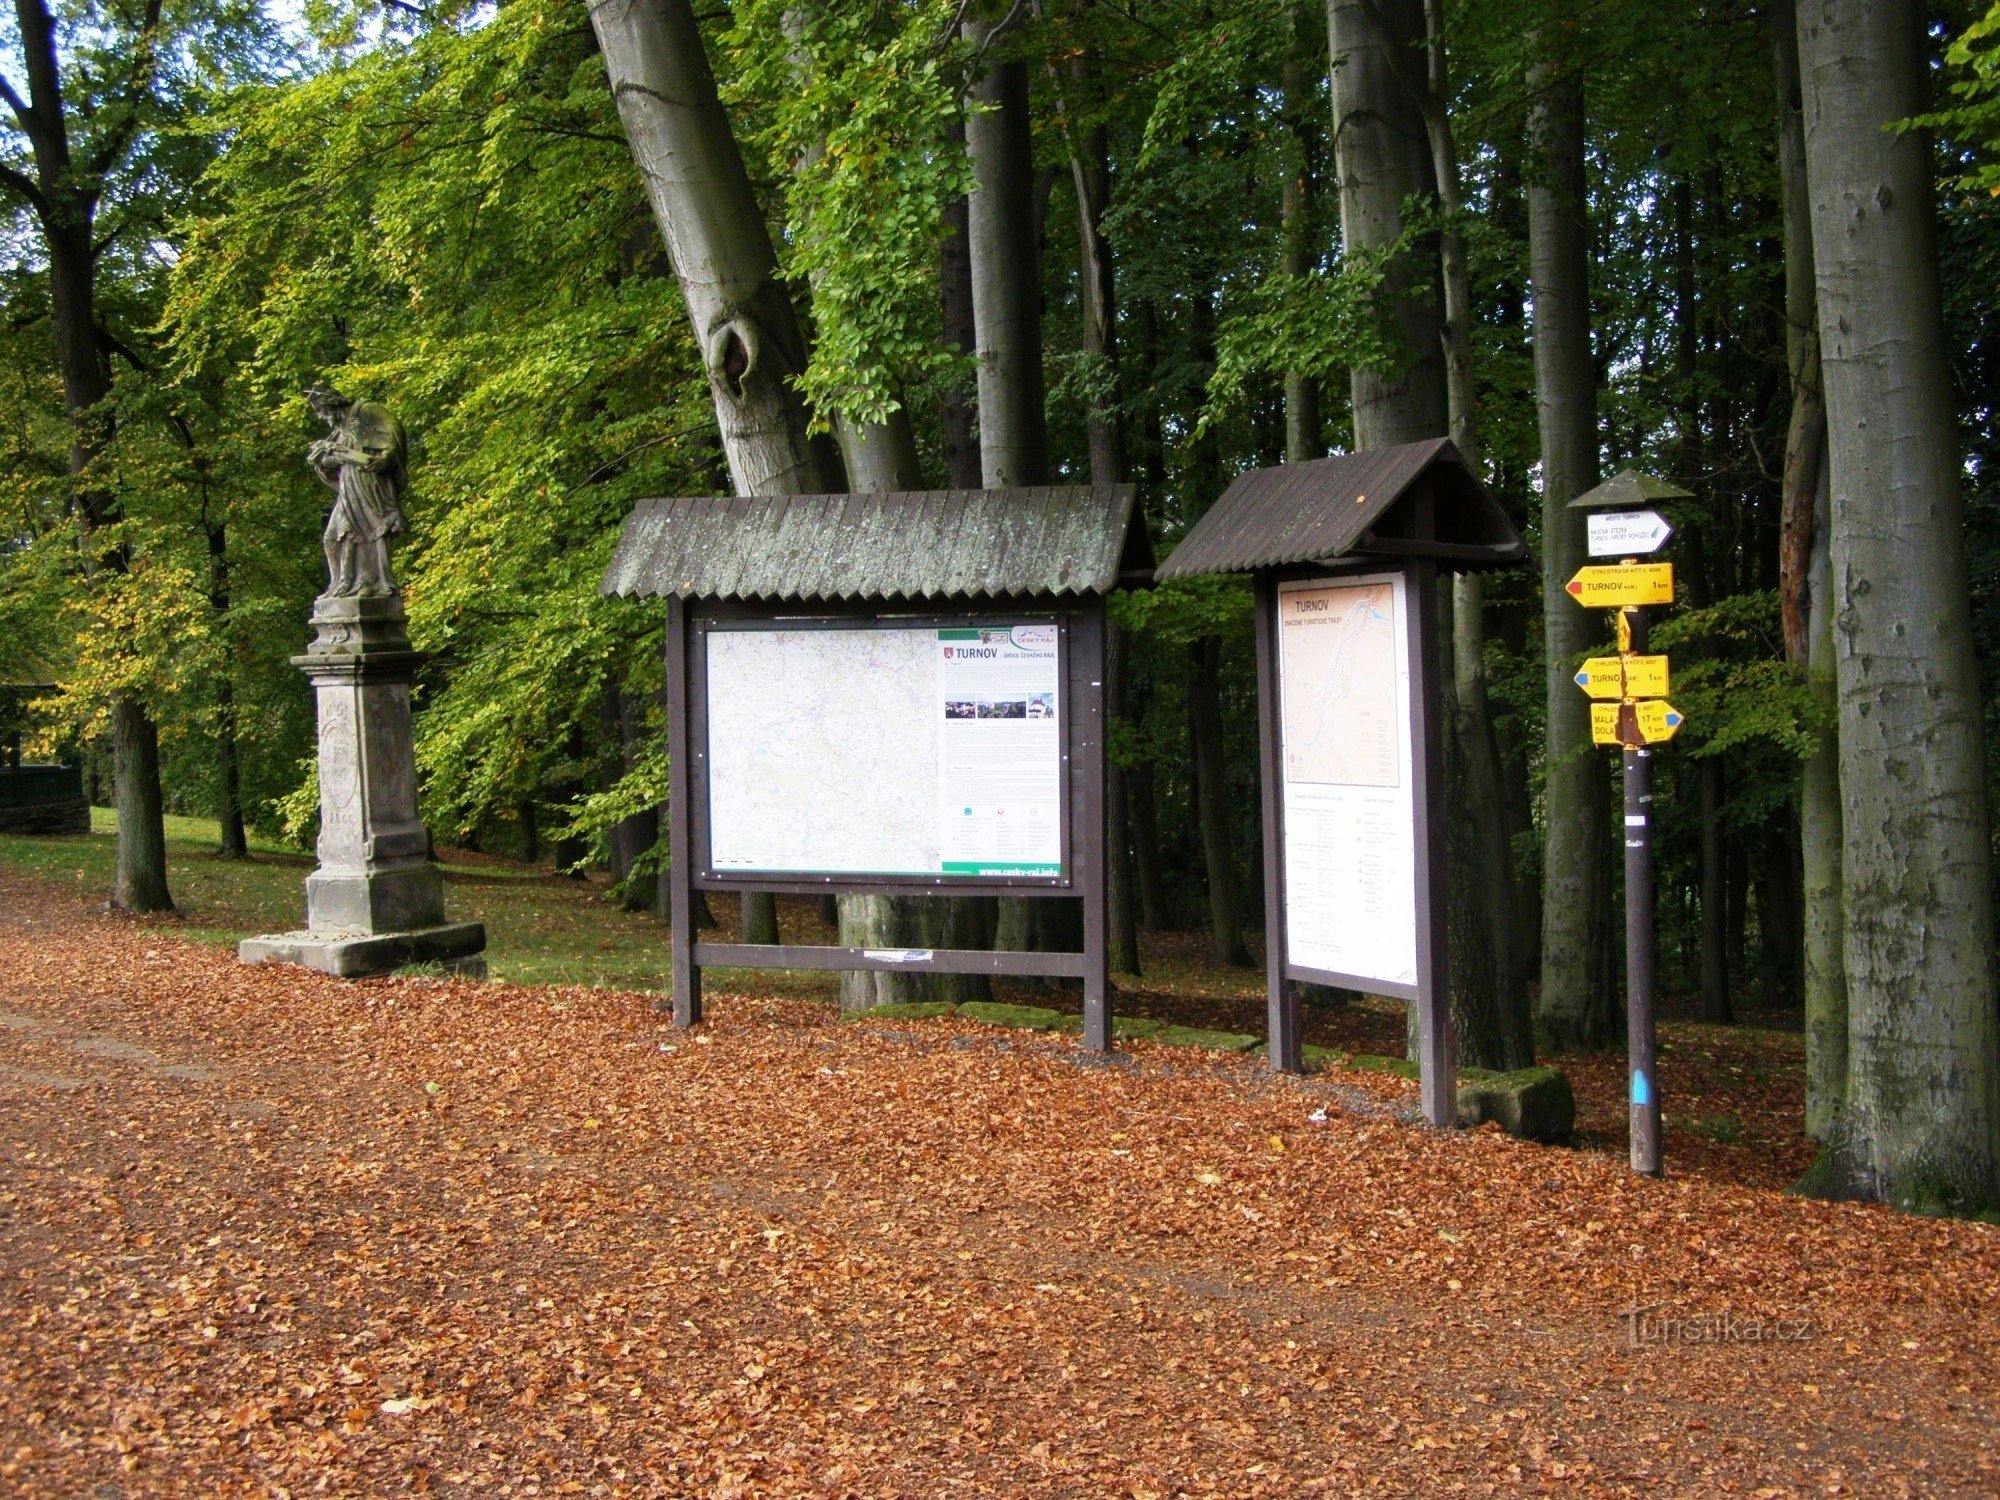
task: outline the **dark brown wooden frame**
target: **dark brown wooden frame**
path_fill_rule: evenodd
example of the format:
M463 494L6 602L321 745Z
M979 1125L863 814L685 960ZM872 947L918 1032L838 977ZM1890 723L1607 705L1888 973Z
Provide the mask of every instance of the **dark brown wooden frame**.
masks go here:
M1105 706L1103 693L1106 614L1101 596L987 598L958 606L891 608L882 601L757 603L669 598L666 653L670 757L669 822L672 1015L675 1026L690 1027L701 1020L701 970L707 966L1079 977L1083 982L1084 1046L1100 1052L1111 1048L1104 869ZM1057 877L990 876L974 877L760 874L707 871L707 811L705 791L705 631L714 624L847 628L876 624L904 628L1031 623L1057 623L1062 656L1064 760L1064 869ZM696 889L810 894L991 895L1082 898L1083 951L867 950L846 947L695 942L691 916Z
M766 872L714 869L706 815L695 823L692 876L696 889L722 891L746 888L788 894L821 894L842 889L843 882L866 881L871 889L899 890L904 894L965 895L1019 894L1036 891L1073 895L1074 833L1079 814L1075 773L1081 750L1081 725L1070 709L1070 695L1080 688L1072 672L1068 610L894 614L875 608L862 612L837 607L784 615L707 605L690 623L689 733L695 751L691 766L691 793L705 813L708 808L706 642L717 629L921 629L961 627L974 623L985 628L1054 623L1058 629L1058 671L1061 688L1063 787L1059 806L1060 873L1053 876L988 875L955 879L942 875L804 871Z
M1263 570L1254 575L1264 870L1269 1060L1276 1070L1302 1072L1301 1009L1295 985L1302 981L1358 988L1416 1002L1422 1107L1430 1124L1448 1127L1456 1122L1456 1043L1449 1002L1443 819L1444 733L1438 640L1438 565L1430 555L1410 556L1398 550L1394 555L1352 555L1331 561ZM1282 727L1279 689L1278 586L1281 582L1348 577L1360 574L1402 574L1407 592L1406 642L1411 676L1412 790L1415 844L1417 985L1401 986L1290 964L1287 959Z

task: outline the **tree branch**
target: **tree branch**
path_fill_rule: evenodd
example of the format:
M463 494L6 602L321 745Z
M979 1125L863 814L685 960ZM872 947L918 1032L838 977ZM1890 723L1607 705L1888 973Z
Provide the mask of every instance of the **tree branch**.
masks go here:
M31 108L16 91L9 80L4 74L0 74L0 99L4 99L12 109L24 129L28 126Z
M12 191L28 202L38 214L46 219L50 206L34 181L25 174L6 164L0 162L0 187Z
M118 98L119 111L89 157L87 169L92 178L101 178L123 155L137 129L141 114L139 106L142 96L150 92L157 77L158 54L157 35L163 0L147 0L145 19L140 30L130 75Z

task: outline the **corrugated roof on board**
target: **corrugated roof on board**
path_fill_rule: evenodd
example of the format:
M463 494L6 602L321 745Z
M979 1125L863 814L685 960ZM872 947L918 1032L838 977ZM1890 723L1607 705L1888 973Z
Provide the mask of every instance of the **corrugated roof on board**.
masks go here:
M1179 543L1157 574L1161 580L1330 560L1369 549L1370 536L1380 527L1383 538L1412 539L1391 510L1421 485L1428 485L1435 499L1435 541L1488 549L1484 558L1446 562L1448 568L1509 566L1528 560L1528 549L1500 505L1470 471L1449 439L1436 439L1323 459L1264 468L1240 475Z
M1569 502L1568 508L1592 509L1647 505L1659 502L1697 498L1693 493L1664 478L1643 474L1628 468Z
M629 518L599 587L602 593L625 596L779 600L908 599L1109 593L1125 576L1150 572L1153 558L1131 485L849 494L657 499L641 501Z

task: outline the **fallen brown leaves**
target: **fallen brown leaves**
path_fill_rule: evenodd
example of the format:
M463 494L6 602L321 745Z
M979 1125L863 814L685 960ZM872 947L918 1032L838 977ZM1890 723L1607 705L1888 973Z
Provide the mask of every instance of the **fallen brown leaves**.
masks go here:
M1392 1493L1990 1493L1994 1488L2000 1231L1796 1200L1714 1175L1635 1181L1615 1155L1411 1128L1383 1109L1408 1100L1400 1079L1270 1080L1254 1061L1134 1045L1115 1066L1093 1066L1070 1041L950 1023L838 1025L809 1002L720 995L701 1034L675 1034L634 995L420 981L343 985L298 971L251 970L157 932L67 909L50 889L0 875L0 1491L36 1495L1270 1495ZM1657 1304L1676 1314L1806 1319L1809 1341L1628 1347L1624 1307Z

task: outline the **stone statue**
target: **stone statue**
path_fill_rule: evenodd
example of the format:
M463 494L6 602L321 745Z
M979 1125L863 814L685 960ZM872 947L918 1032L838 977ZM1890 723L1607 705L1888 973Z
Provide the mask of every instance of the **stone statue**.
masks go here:
M384 407L316 386L306 399L330 432L308 449L308 459L336 497L322 538L331 581L312 607L313 641L292 662L313 682L317 704L320 817L318 865L305 882L306 928L243 940L238 950L241 961L298 963L341 977L380 975L410 964L436 964L471 976L485 973L483 924L446 921L442 871L434 861L419 808L411 704L411 686L423 658L410 644L406 608L389 566L388 539L406 530L399 502L408 480L404 429Z
M389 564L388 539L407 529L399 502L407 483L406 437L399 421L381 404L347 397L329 388L316 386L305 394L310 408L329 427L329 434L309 446L307 459L336 496L322 538L330 579L326 593L328 597L388 596L400 593Z

